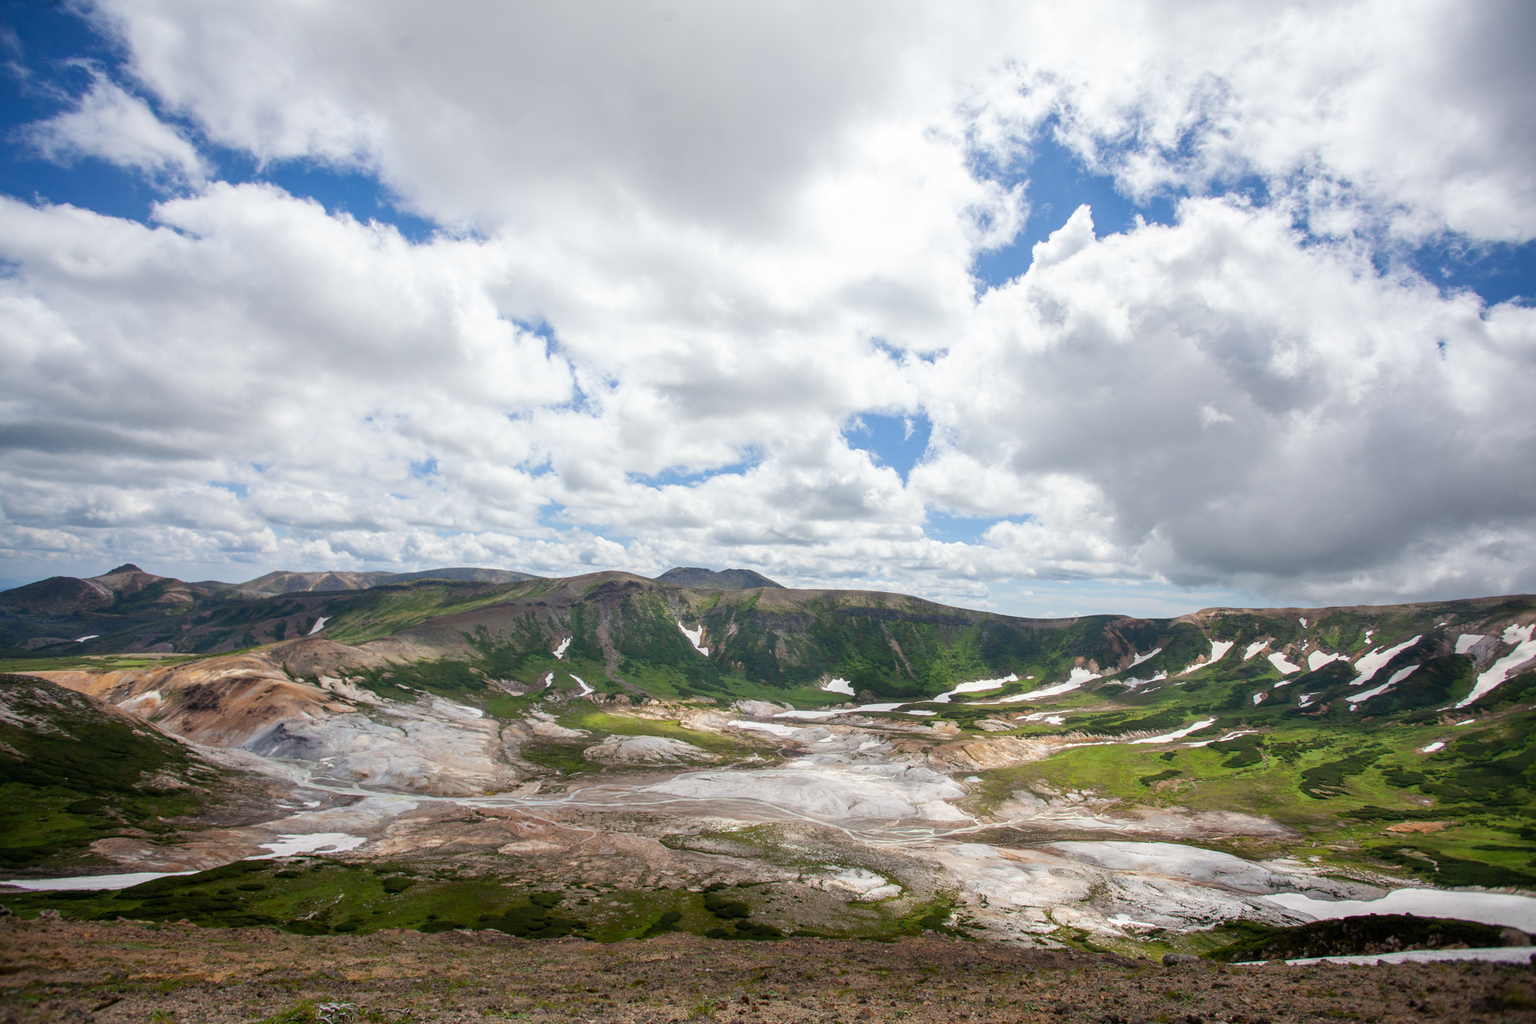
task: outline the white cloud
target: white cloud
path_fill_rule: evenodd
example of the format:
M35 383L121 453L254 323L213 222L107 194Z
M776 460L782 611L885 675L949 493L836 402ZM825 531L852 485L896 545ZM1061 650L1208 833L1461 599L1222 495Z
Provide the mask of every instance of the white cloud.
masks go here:
M1068 570L1102 575L1152 573L1188 584L1237 581L1268 592L1350 590L1386 595L1529 586L1529 558L1494 566L1493 546L1529 544L1536 521L1536 418L1519 410L1516 395L1529 386L1536 349L1536 311L1506 304L1485 312L1473 296L1442 297L1421 281L1384 279L1372 273L1366 255L1348 248L1304 246L1283 215L1218 200L1188 200L1176 228L1149 227L1081 245L1078 217L1047 244L1073 250L1069 259L1041 261L1016 283L989 293L980 305L970 344L937 361L924 401L951 441L913 477L954 506L998 514L1030 492L1079 495L1076 503L1050 508L1025 525L998 524L990 536L1004 548ZM1000 507L968 499L966 482L982 472L1015 478Z
M201 181L209 170L194 146L175 130L160 120L143 100L96 73L90 88L79 100L75 108L25 127L22 137L46 159L67 165L83 157L95 157L117 165L175 181Z
M100 78L79 108L36 129L58 159L87 152L193 184L147 227L75 209L0 201L0 360L0 558L74 566L117 556L212 567L498 564L540 572L744 563L793 581L883 585L979 603L998 582L1046 577L1240 587L1297 597L1362 599L1530 588L1532 531L1534 314L1377 272L1353 229L1418 238L1449 228L1479 241L1536 235L1528 62L1506 59L1524 11L1425 4L984 7L670 4L448 6L290 2L211 8L184 0L109 0L92 10L121 40L135 87L212 141L267 161L300 160L360 170L446 230L420 244L264 185L197 184L207 164L140 100ZM1134 191L1190 188L1176 223L1097 238L1086 206L1035 250L1029 273L979 297L970 270L977 253L1013 238L1031 195L980 174L978 160L1018 164L1046 124ZM842 437L850 415L923 409L933 422L933 448L907 482ZM1000 518L977 544L939 543L922 532L929 508ZM1265 209L1201 195L1256 174L1280 200ZM1303 238L1291 223L1299 212L1330 238ZM656 483L667 472L701 476L687 485ZM549 324L549 343L520 324Z

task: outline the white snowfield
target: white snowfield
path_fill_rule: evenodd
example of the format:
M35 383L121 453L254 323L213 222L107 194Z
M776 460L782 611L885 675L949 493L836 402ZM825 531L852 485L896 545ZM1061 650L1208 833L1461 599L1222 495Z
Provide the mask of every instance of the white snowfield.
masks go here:
M1486 638L1486 635L1465 633L1459 636L1455 645L1455 653L1458 655L1464 655L1479 643Z
M1395 672L1386 683L1365 692L1348 696L1346 700L1352 704L1359 703L1390 690L1397 684L1412 675L1420 666L1416 664Z
M831 679L824 685L820 689L826 692L833 692L851 696L855 693L850 681L839 677Z
M1130 741L1134 744L1146 744L1171 742L1182 738L1207 727L1215 723L1216 719L1208 717L1182 729L1156 736L1142 738Z
M554 656L558 659L564 659L566 651L568 650L573 638L568 636L563 639L553 652Z
M571 678L581 687L578 696L585 696L594 692L593 688L580 677L571 673Z
M1133 668L1142 663L1158 655L1164 649L1159 646L1144 654L1136 654L1127 669Z
M746 772L689 772L664 782L645 787L643 791L711 801L754 800L822 821L839 822L855 820L916 818L937 821L968 822L972 819L946 802L966 795L963 787L947 776L923 767L892 764L888 765L811 766Z
M799 734L802 730L793 727L771 723L740 720L731 720L728 725L745 730L761 731L776 736L786 738L793 737Z
M319 617L307 635L313 635L321 630L330 619L332 617Z
M1268 639L1263 639L1249 644L1245 650L1244 659L1245 663L1268 646L1271 641Z
M1301 671L1300 666L1293 664L1287 660L1283 654L1277 653L1268 654L1268 660L1284 675L1292 674Z
M1283 893L1263 897L1311 920L1329 920L1368 914L1412 914L1417 916L1462 919L1489 925L1515 928L1528 932L1536 931L1536 898L1510 894L1411 888L1392 890L1381 898L1372 900L1317 900L1301 893Z
M984 679L961 683L951 690L932 698L932 702L943 703L949 703L952 696L957 694L977 692L1000 688L1008 683L1019 681L1016 673L1011 673L1007 676L995 679Z
M1385 650L1377 648L1359 657L1354 664L1358 676L1349 685L1362 685L1370 680L1375 674L1398 654L1412 646L1422 639L1422 635L1416 635L1408 640Z
M689 641L696 651L702 655L707 657L709 653L709 647L700 646L704 630L702 626L696 629L691 630L686 627L679 621L677 621L678 627Z
M1335 661L1346 660L1342 654L1324 652L1320 650L1307 655L1307 664L1309 671L1315 671L1327 664Z
M1511 625L1504 630L1502 638L1506 644L1516 645L1513 651L1498 660L1486 671L1480 674L1471 693L1456 704L1458 709L1474 702L1507 680L1511 673L1536 658L1536 639L1532 638L1536 630L1536 624L1528 624L1523 626Z
M1092 673L1085 669L1076 667L1071 670L1067 681L1027 693L999 699L996 703L1011 703L1037 700L1076 690L1089 681L1101 678L1100 674Z
M1530 962L1536 947L1528 946L1402 951L1395 953L1291 959L1284 962L1291 965L1330 963L1346 966L1355 965L1397 964L1411 962L1436 962L1469 961L1515 963L1526 964ZM1238 962L1231 966L1264 966L1262 961Z
M279 835L276 841L260 844L269 853L249 858L253 860L269 859L318 852L342 852L354 849L366 842L367 838L341 833L316 833L312 834L289 834Z
M1193 663L1181 671L1180 675L1187 674L1210 666L1221 660L1235 645L1235 641L1211 641L1211 653L1206 661ZM1152 654L1158 653L1161 649L1153 650Z
M904 702L889 702L861 705L852 709L816 710L788 710L777 713L772 717L812 721L842 715L847 715L865 711L876 712L890 712L902 707Z
M155 879L195 874L195 871L143 872L39 879L7 879L1 885L34 891L113 890L125 888Z

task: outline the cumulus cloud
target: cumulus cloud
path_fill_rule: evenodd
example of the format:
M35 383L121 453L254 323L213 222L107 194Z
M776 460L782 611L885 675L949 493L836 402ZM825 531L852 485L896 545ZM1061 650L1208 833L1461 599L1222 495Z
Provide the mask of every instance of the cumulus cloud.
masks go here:
M1014 579L1160 580L1298 599L1376 599L1531 588L1533 523L1533 311L1440 292L1412 274L1379 271L1381 237L1519 241L1536 235L1530 68L1514 51L1525 9L1438 4L953 6L680 4L419 6L280 2L215 9L185 0L101 0L91 14L127 56L114 81L99 76L79 106L33 128L35 142L57 160L89 153L184 185L144 223L0 198L0 360L0 555L17 564L75 566L120 556L238 576L241 567L419 567L480 562L555 574L615 566L653 573L674 564L751 565L790 581L882 585L974 602ZM1177 222L1104 235L1086 206L1034 249L1027 274L987 291L971 275L978 253L1012 243L1030 210L1029 157L1048 132L1135 196L1179 195ZM212 181L208 161L155 108L260 164L323 165L360 172L441 230L418 242L269 185ZM848 442L847 423L873 411L929 418L932 444L908 478ZM925 531L942 511L978 519L976 542L941 542ZM1259 181L1262 202L1227 194Z
M1220 199L1185 201L1176 228L1152 226L1095 241L1086 207L1039 249L1035 265L1019 281L985 296L969 344L937 362L924 402L949 427L947 447L915 472L913 481L954 506L998 515L1022 503L1049 511L1025 525L1000 524L991 535L997 546L1077 572L1159 574L1184 584L1241 581L1262 590L1340 590L1403 595L1465 587L1468 563L1447 553L1488 550L1474 561L1499 590L1531 585L1528 558L1495 567L1494 547L1529 543L1536 520L1536 420L1514 410L1536 359L1536 310L1508 304L1486 310L1472 294L1444 298L1422 281L1378 277L1362 250L1306 247L1286 216ZM1014 490L976 500L966 483L984 469L1014 477ZM1078 495L1060 506L1024 495Z
M94 157L159 178L175 181L202 181L209 168L194 146L174 129L159 119L142 98L131 94L99 73L95 73L89 90L79 99L74 108L27 127L21 135L44 159L67 164L84 157Z

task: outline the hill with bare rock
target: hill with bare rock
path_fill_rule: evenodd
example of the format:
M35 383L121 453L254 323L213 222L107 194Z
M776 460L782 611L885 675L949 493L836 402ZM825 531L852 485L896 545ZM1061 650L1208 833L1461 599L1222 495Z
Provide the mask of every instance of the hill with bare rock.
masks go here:
M694 567L676 567L657 577L659 582L670 583L697 589L714 590L746 590L766 587L781 588L781 585L752 570L734 568L718 571Z

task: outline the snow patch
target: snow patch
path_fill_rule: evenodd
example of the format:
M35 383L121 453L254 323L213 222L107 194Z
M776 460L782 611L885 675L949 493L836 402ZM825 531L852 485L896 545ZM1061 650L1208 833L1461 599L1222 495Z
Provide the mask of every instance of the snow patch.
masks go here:
M1 884L36 891L93 890L111 890L122 889L156 879L194 874L198 871L181 871L177 872L144 872L38 879L6 879Z
M1371 965L1416 962L1472 961L1526 964L1536 947L1516 947L1476 948L1425 950L1412 950L1370 955L1352 955L1285 960L1288 965L1305 965L1323 963L1346 965ZM1264 962L1239 962L1233 966L1247 965L1261 966Z
M313 635L321 630L330 619L332 617L325 617L319 617L307 635Z
M1000 699L997 703L1007 703L1036 700L1065 693L1078 688L1088 682L1102 677L1081 668L1073 668L1067 681L1025 694L1016 695Z
M1216 718L1208 718L1197 722L1180 730L1156 736L1143 738L1131 741L1134 744L1144 744L1168 742L1182 738L1209 726L1215 722Z
M1210 666L1221 660L1235 645L1235 641L1211 641L1211 653L1206 661L1193 663L1181 671L1180 675L1187 674Z
M1243 659L1245 662L1253 657L1268 646L1270 642L1267 638L1252 643L1247 646Z
M1465 633L1459 636L1455 645L1455 654L1460 655L1464 655L1475 646L1484 639L1486 639L1486 635Z
M1487 671L1480 674L1471 693L1455 705L1458 709L1474 702L1506 681L1511 672L1536 656L1536 639L1532 638L1536 630L1536 623L1522 626L1512 625L1504 630L1502 638L1505 643L1516 645L1513 651L1496 661Z
M684 626L680 621L676 621L679 628L697 652L706 657L709 655L709 647L700 646L704 630L702 626L694 630L690 630Z
M862 712L891 712L902 706L904 702L888 702L862 705L852 709L816 710L790 710L777 713L772 717L805 720L814 720Z
M258 844L271 852L246 859L269 859L318 852L342 852L354 849L367 841L365 837L352 836L346 833L333 832L308 834L280 834L275 842Z
M752 730L764 732L783 738L795 737L801 730L793 727L771 723L756 722L740 720L733 720L726 723L730 726L745 730Z
M73 642L81 643L93 639L99 638L100 634L91 634L75 638Z
M594 692L594 689L587 684L581 677L571 674L571 678L578 683L581 689L577 696L585 696Z
M1316 671L1323 666L1335 661L1346 660L1344 655L1336 653L1329 653L1318 650L1308 655L1307 664L1309 671Z
M1374 649L1356 660L1354 665L1359 676L1349 685L1362 685L1368 681L1395 656L1418 642L1423 635L1417 635L1387 650Z
M1308 626L1308 620L1304 617L1300 617L1298 620L1302 627L1305 628Z
M1008 676L995 679L985 679L961 683L951 690L932 698L932 702L943 703L949 703L951 696L956 694L976 692L999 688L1008 683L1018 681L1018 675L1011 672Z
M1395 672L1391 678L1385 683L1368 691L1346 697L1347 701L1353 704L1362 702L1387 691L1414 673L1420 666L1416 664Z
M1426 754L1437 752L1445 747L1445 741L1434 741L1418 751Z
M1293 664L1287 660L1283 654L1277 653L1273 653L1268 656L1268 660L1283 674L1291 674L1301 671L1300 666Z
M822 691L839 693L850 696L853 696L855 692L851 685L850 681L839 677L832 679L820 688Z
M563 660L573 638L568 636L563 639L553 652L555 658Z
M1313 920L1330 920L1369 914L1412 914L1417 916L1461 919L1491 925L1536 932L1536 898L1505 894L1411 888L1393 890L1376 900L1319 900L1300 893L1280 893L1262 898Z
M1138 654L1134 656L1133 660L1127 669L1132 668L1158 655L1164 648L1158 647L1144 654Z

